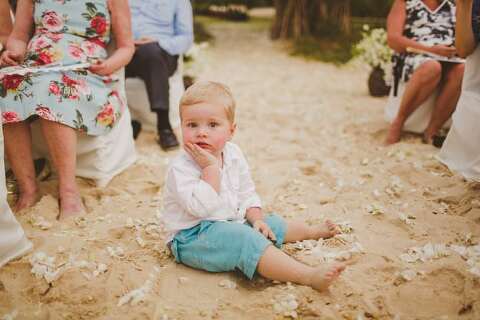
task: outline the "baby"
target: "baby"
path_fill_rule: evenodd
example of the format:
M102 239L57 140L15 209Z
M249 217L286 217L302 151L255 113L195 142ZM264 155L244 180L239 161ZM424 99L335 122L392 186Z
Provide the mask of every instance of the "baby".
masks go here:
M239 147L230 141L235 133L235 102L229 89L220 83L210 82L198 82L187 89L180 102L181 126L185 151L171 161L168 169L164 194L164 218L167 229L171 232L167 241L176 261L195 268L215 272L222 272L240 269L250 280L256 272L269 279L306 285L318 290L326 289L346 267L342 264L335 264L312 267L299 262L279 249L283 243L331 237L337 233L337 226L328 220L321 226L309 226L302 222L287 222L278 215L264 215L261 208L261 203L250 175L248 164Z

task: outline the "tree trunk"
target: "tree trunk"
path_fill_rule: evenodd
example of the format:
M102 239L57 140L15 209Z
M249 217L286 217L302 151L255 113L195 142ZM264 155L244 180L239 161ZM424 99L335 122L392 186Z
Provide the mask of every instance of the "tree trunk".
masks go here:
M329 22L340 27L341 30L347 34L351 33L351 0L274 0L276 14L271 33L272 39L276 39L281 38L285 39L290 38L296 39L310 34L316 30L316 26Z
M351 5L350 0L335 0L330 10L330 17L335 24L339 26L342 31L346 34L351 34Z
M283 17L285 13L286 5L286 1L284 0L276 0L274 1L275 9L275 13L276 11L274 22L271 31L271 38L274 39L278 39L280 36L282 28L281 29L282 25Z

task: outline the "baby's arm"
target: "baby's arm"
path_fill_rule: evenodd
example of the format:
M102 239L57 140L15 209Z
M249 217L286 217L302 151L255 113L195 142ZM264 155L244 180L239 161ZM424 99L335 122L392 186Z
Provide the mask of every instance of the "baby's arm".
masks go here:
M272 240L275 241L276 239L275 235L267 223L264 222L264 216L261 208L257 207L251 207L246 210L246 218L248 222L252 225L254 229L261 233L267 238Z
M130 12L127 0L110 0L108 3L111 15L112 27L112 32L115 38L116 46L115 52L107 59L91 66L90 70L95 73L104 76L109 75L128 64L134 53L135 49L131 29L131 23Z
M220 193L220 186L221 182L220 171L220 166L217 159L211 154L197 145L195 144L189 143L185 145L185 150L194 160L198 164L202 171L201 179L211 185L214 190L218 193Z

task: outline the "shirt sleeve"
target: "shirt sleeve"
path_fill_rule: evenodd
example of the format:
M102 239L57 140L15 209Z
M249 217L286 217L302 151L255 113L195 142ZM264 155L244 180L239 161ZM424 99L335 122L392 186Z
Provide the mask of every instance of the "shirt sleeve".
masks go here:
M179 55L185 53L191 46L193 42L193 18L192 7L189 0L177 0L175 15L174 20L174 36L172 37L159 39L158 41L161 47L168 51L172 55Z
M174 166L169 169L167 176L166 186L172 188L172 191L181 207L191 215L202 219L205 218L221 218L225 216L228 209L224 201L214 189L212 186L200 178L199 173L195 168L190 168L178 166Z
M261 207L261 202L260 198L256 192L254 183L251 177L250 172L249 166L242 152L238 148L239 154L239 173L240 171L239 180L239 213L245 214L247 209L253 207Z

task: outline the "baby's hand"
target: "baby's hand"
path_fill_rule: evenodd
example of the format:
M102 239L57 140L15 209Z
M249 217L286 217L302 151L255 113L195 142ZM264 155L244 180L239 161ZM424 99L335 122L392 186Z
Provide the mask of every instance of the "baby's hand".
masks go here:
M262 220L256 220L253 224L253 228L262 234L268 239L273 240L271 241L276 241L276 239L275 235L268 225Z
M210 166L218 166L218 161L215 157L214 155L203 149L197 145L195 144L189 143L184 146L187 153L190 154L197 164L203 169Z

